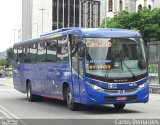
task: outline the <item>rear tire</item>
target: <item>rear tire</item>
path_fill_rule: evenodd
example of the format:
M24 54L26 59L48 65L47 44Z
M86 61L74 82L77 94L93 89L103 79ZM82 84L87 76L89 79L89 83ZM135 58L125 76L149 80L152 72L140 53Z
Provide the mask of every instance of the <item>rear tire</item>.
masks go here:
M27 87L27 98L29 102L40 101L42 100L42 96L34 95L32 92L32 87L30 82L28 82Z
M68 86L66 92L66 96L67 108L68 106L69 110L74 111L77 109L77 102L76 104L73 100L73 97L72 92L71 92L69 87Z
M125 106L125 104L114 104L115 109L118 110L123 110Z

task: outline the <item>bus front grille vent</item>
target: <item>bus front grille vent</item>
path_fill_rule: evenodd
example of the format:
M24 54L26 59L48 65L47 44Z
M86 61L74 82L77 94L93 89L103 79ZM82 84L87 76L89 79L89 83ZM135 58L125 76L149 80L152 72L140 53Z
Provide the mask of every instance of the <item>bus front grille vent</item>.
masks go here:
M107 92L109 94L128 94L136 92L138 89L137 87L136 89L132 89L122 90L107 90L106 88L105 92Z

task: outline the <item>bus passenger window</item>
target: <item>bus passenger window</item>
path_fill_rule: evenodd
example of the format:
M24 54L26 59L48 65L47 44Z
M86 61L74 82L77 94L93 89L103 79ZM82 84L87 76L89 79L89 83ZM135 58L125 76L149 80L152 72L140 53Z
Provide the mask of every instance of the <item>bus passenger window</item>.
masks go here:
M37 44L34 44L30 45L30 52L29 56L30 58L30 62L37 62Z
M37 61L40 62L46 62L46 43L42 42L40 43L38 43L38 54Z
M60 61L68 61L69 59L68 50L68 46L67 37L64 37L58 40L57 56L57 60Z
M29 63L30 62L29 55L29 46L25 46L23 49L24 57L23 56L24 60L23 59L24 63Z
M47 43L47 62L56 62L57 58L57 40L51 40L51 41Z
M22 63L23 61L23 47L18 47L18 63Z
M18 59L17 52L17 48L14 48L14 62L17 63Z

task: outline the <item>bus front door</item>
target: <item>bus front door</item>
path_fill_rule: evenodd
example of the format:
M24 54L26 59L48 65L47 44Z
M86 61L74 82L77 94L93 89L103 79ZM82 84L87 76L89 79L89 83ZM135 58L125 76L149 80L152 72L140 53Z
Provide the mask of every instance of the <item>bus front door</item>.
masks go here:
M80 96L81 98L80 91L80 63L78 55L78 45L72 45L71 54L71 64L72 70L71 68L72 74L72 79L73 91L72 91L74 95L74 101L76 102L80 102Z

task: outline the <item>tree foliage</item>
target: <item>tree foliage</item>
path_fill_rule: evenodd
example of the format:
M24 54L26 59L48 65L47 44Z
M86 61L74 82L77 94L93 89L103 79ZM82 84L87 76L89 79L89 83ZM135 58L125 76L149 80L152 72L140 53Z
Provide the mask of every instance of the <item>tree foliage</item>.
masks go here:
M10 48L6 50L7 55L5 59L0 59L0 66L4 67L5 65L6 68L10 67L12 59L13 59L13 50L14 49ZM0 67L0 69L1 69L1 68Z
M4 67L9 67L9 60L5 59L1 59L0 62L0 66L4 66L2 67L6 66Z
M140 32L144 40L148 42L152 41L156 41L160 40L160 9L157 8L153 10L152 11L147 9L148 8L143 8L137 12L133 12L131 13L127 11L122 11L114 15L114 17L112 18L107 19L106 27L111 28L118 28L129 29L136 30ZM104 19L100 27L105 27L105 21Z

